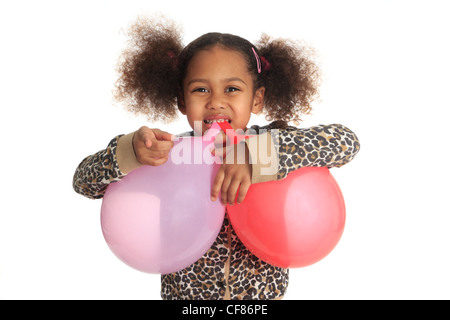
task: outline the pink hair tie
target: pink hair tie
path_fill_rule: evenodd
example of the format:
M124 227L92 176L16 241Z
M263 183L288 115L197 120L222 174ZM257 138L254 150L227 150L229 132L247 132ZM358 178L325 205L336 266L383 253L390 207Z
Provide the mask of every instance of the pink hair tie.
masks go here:
M261 55L262 67L263 65L263 70L267 72L268 71L271 69L271 64L262 56Z
M259 57L255 50L256 49L252 47L252 50L256 59L257 63L257 66L258 74L262 73L261 72L261 62Z
M172 51L171 50L167 52L167 54L170 58L172 61L172 68L174 71L177 67L178 63L178 58L176 54Z
M174 52L170 50L170 51L167 52L168 56L172 59L174 59L176 56Z
M270 70L271 68L271 64L262 56L260 57L256 52L255 48L252 47L252 50L254 54L257 63L257 67L258 73L259 75L262 71L263 70L266 72Z

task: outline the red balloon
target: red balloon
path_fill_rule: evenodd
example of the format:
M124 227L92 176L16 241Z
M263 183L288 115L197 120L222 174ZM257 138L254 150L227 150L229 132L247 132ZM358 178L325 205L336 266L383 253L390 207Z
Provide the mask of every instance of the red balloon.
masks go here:
M333 250L342 236L345 224L345 205L342 193L335 179L326 167L305 167L289 173L287 177L282 180L253 184L248 191L245 200L240 204L228 206L228 213L232 224L238 236L246 247L255 255L264 261L275 266L286 268L295 268L308 266L321 260Z

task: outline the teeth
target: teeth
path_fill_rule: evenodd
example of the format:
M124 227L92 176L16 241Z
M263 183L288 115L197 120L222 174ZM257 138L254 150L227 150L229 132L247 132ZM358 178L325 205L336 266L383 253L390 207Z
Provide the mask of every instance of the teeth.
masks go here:
M227 121L229 123L231 123L231 120L227 119L214 119L212 120L205 120L203 121L207 124L211 124L215 122L218 122L219 123Z

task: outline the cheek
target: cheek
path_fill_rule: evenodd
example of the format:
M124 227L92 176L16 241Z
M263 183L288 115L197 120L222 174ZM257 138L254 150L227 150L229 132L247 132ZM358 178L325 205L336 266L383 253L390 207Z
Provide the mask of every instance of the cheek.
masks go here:
M189 124L192 129L195 130L196 128L196 126L202 126L203 120L203 114L199 112L194 108L191 107L191 109L188 104L186 108L186 116Z
M198 113L195 107L195 106L190 99L186 99L185 101L185 105L186 115L189 121L194 121L197 116Z
M202 121L203 119L203 113L199 112L197 111L199 110L191 110L187 112L188 121L193 123L195 121Z
M192 129L195 129L196 122L197 123L197 127L198 126L199 121L197 117L195 117L188 113L187 115L187 119L189 124Z
M240 129L245 130L250 120L251 114L251 113L246 111L238 114L233 121L234 123L233 127L236 131L236 129Z

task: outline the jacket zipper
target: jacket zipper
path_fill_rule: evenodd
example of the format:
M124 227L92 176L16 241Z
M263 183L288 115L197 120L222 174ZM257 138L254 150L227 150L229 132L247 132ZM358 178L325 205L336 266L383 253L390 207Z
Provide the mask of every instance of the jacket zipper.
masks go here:
M231 227L230 222L231 224L229 217L227 217L228 219L229 225L227 234L228 240L228 246L229 252L227 260L225 263L225 284L226 288L225 293L224 300L231 300L229 284L228 282L229 278L230 269L231 253Z

